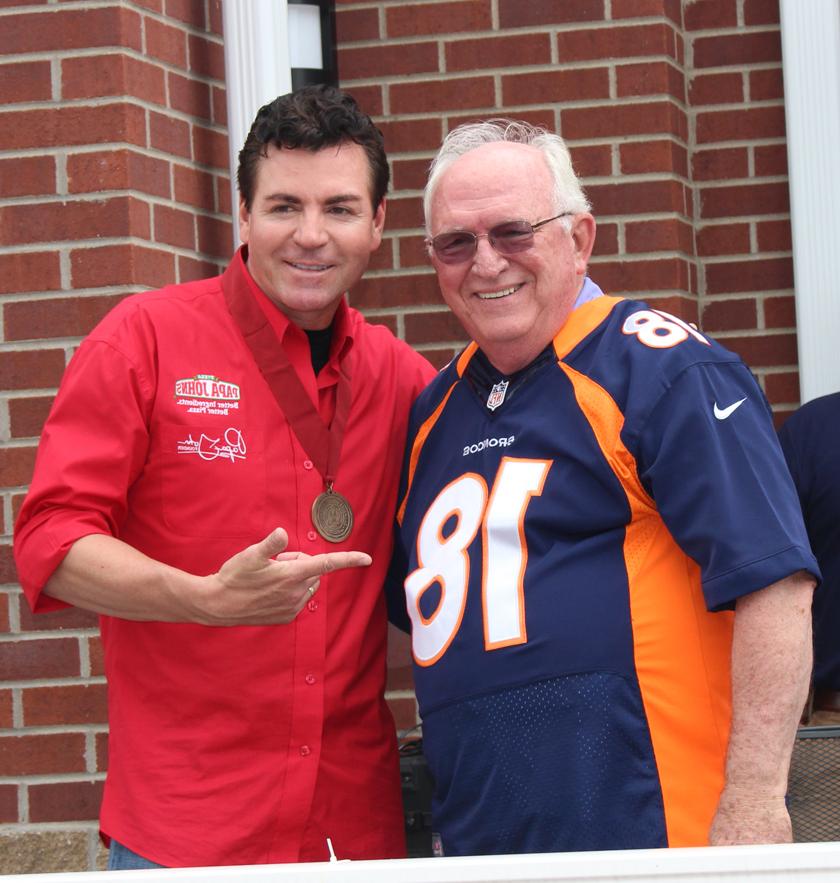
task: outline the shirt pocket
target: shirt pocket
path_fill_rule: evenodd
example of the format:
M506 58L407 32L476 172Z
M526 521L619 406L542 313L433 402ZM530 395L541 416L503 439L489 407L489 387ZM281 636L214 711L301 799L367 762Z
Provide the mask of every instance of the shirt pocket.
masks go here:
M160 469L162 518L166 527L182 535L198 537L249 537L259 539L265 526L267 502L265 431L259 428L240 429L225 422L214 424L166 424L161 427Z

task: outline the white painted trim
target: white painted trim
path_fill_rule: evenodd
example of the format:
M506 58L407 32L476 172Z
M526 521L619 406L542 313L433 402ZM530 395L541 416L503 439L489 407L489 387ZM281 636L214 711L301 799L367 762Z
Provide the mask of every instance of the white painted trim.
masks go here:
M792 225L801 398L803 402L828 393L840 391L840 216L840 0L780 0Z
M291 74L289 62L287 0L225 0L222 4L223 15L229 148L232 202L234 219L234 248L238 248L239 240L237 217L238 197L236 174L239 153L258 109L276 97L291 91Z
M515 880L524 883L641 883L787 883L792 880L808 883L835 883L840 877L840 843L810 843L768 846L744 846L521 855L450 858L429 858L382 861L342 861L301 864L134 871L127 876L125 871L18 875L0 878L5 883L116 883L129 879L134 883L317 883L510 883Z

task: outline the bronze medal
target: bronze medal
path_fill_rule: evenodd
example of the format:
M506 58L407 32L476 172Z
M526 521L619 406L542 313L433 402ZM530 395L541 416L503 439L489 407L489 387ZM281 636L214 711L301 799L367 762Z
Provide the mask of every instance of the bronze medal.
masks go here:
M318 532L325 540L334 543L339 543L346 539L352 531L353 523L353 514L349 503L344 496L328 487L326 491L322 492L313 502L311 513L312 521Z

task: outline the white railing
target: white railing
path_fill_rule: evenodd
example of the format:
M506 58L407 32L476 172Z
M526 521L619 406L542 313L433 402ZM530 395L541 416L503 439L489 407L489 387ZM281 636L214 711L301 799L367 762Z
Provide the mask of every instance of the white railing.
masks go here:
M2 883L168 883L318 883L501 883L505 881L551 883L558 880L567 883L640 883L647 880L656 883L734 883L738 881L830 883L840 882L840 842L785 845L674 849L455 858L429 858L384 861L338 862L292 865L266 865L242 867L21 875L1 877Z

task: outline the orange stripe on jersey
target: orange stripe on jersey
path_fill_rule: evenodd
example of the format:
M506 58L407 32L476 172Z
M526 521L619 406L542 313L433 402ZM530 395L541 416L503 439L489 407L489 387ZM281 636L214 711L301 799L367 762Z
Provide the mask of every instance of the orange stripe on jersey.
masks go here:
M464 350L458 360L456 368L459 378L463 376L466 369L467 365L478 349L478 345L473 340Z
M635 460L620 439L624 418L611 396L597 383L561 362L560 366L571 381L578 404L588 420L604 456L623 487L631 508L631 523L627 526L623 550L628 581L635 666L662 790L669 847L707 845L709 829L724 781L724 765L731 714L730 683L730 658L733 617L731 613L709 613L705 607L698 566L679 549L638 478Z
M398 510L396 518L398 523L402 525L407 501L412 484L414 475L421 450L429 434L437 421L458 381L452 384L439 405L431 415L424 421L417 434L413 443L409 463L406 491ZM456 367L459 379L462 377L470 360L478 349L478 345L472 341L465 349L459 358Z
M398 523L402 526L407 501L412 485L414 475L421 450L427 438L438 419L455 387L459 381L457 381L450 386L438 407L434 411L420 427L413 443L409 463L406 491L396 516Z

